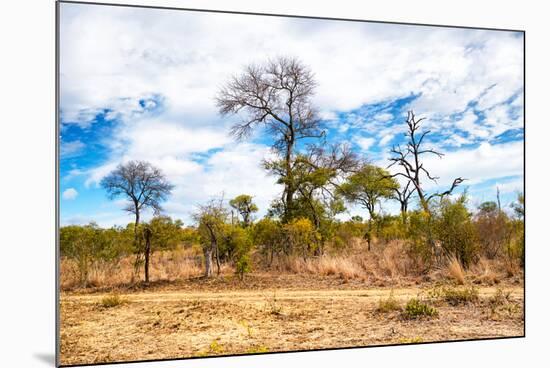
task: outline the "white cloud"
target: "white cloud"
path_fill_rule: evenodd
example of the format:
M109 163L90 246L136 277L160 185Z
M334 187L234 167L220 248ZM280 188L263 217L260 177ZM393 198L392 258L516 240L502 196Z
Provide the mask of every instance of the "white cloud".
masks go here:
M362 151L368 151L371 146L375 143L375 138L359 137L354 139L355 143L360 147Z
M159 10L85 6L63 3L61 30L61 103L64 120L85 120L91 118L89 112L106 107L127 112L139 98L160 91L165 98L168 113L179 119L186 116L188 124L216 124L217 118L213 98L221 83L242 69L244 65L282 54L299 57L314 70L318 84L316 100L325 116L333 116L334 111L350 110L362 105L421 93L421 97L411 105L420 112L444 115L465 110L469 101L481 97L482 108L488 108L505 100L522 88L523 69L522 38L510 32L437 28L413 26L205 13L169 12ZM120 96L128 98L129 107L120 102ZM386 112L379 118L390 119ZM294 37L299 31L301 38Z
M81 153L85 146L85 144L79 140L74 140L76 141L64 142L66 141L61 141L60 150L60 155L61 159L67 158L74 157Z
M76 189L72 188L67 188L69 189L64 190L62 194L62 198L66 200L75 200L78 195L78 193Z
M105 112L107 117L122 120L112 136L106 138L111 155L106 162L85 172L85 186L95 185L119 163L134 159L148 160L163 170L176 187L165 207L166 211L187 221L195 204L222 193L228 198L244 192L253 195L263 212L282 191L261 167L261 160L271 154L266 144L234 143L227 131L234 118L219 118L213 98L223 82L242 69L244 65L280 55L297 56L315 72L318 85L315 103L319 106L322 117L343 134L355 126L352 120L337 124L338 112L359 108L362 104L388 101L418 93L420 97L408 107L429 118L425 127L437 131L448 129L454 122L445 119L448 114L467 111L469 101L480 98L479 107L484 109L487 119L485 126L476 125L475 116L470 109L456 125L469 134L468 138L451 134L456 146L471 142L472 137L487 139L514 127L522 126L523 116L511 118L510 107L501 104L522 88L523 69L522 38L507 32L456 29L252 16L61 4L61 111L63 120L89 126L98 112ZM483 145L477 149L449 152L443 160L427 159L427 164L445 185L456 176L463 176L475 181L521 172L523 153L513 144L500 145ZM377 143L383 147L403 129L402 125L388 128L385 124L395 116L383 111L370 122L356 116L357 123L374 137L356 137L355 142L364 152ZM77 152L81 148L74 144L61 149ZM522 107L522 97L518 96L511 106Z
M448 188L456 176L468 179L462 186L466 186L480 183L489 179L506 177L511 176L523 175L523 142L513 142L509 143L492 145L486 142L474 149L466 149L448 152L440 160L437 156L425 154L424 159L425 167L430 171L431 175L440 177L437 184L425 178L425 188L431 190L439 187L444 188Z
M392 134L385 134L380 140L378 144L378 145L382 147L383 146L387 145L394 137L394 135Z

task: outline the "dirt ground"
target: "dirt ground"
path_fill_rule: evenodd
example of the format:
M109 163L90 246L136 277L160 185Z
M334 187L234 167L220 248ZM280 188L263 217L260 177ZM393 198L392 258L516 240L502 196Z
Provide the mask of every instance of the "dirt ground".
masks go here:
M424 317L412 320L404 318L401 311L381 312L377 310L380 302L392 295L403 307L410 298L426 296L433 284L387 286L383 287L357 283L342 283L335 279L320 283L314 288L314 280L305 284L282 280L265 282L277 286L268 288L261 282L252 282L240 288L238 281L184 282L180 284L156 285L119 291L123 303L107 308L103 303L104 298L113 293L104 290L82 293L61 293L61 364L65 365L120 361L191 357L196 356L238 354L344 347L514 336L520 336L524 334L523 286L514 283L502 284L498 287L507 298L505 302L497 305L491 302L497 292L497 286L476 286L479 292L479 301L453 306L443 301L431 303L439 311L436 317Z

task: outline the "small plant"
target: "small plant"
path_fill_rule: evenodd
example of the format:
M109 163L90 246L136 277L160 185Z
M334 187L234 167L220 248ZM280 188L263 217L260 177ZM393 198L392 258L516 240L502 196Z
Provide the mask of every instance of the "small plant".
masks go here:
M282 314L282 308L278 303L278 302L275 291L273 294L273 297L269 300L267 305L269 314L278 316Z
M247 354L251 354L264 353L269 352L269 348L263 345L257 345L249 348L246 352Z
M382 313L387 313L393 311L399 311L403 310L398 300L394 297L393 293L393 289L387 299L380 299L376 311Z
M249 338L252 338L252 328L248 323L246 320L243 320L239 322L241 325L242 326L247 330L247 334Z
M210 353L215 354L222 354L224 351L224 349L222 345L220 344L215 340L213 341L212 341L209 347Z
M223 345L219 344L217 340L213 340L210 344L207 350L198 352L195 356L200 357L205 357L210 355L214 355L223 354L224 350Z
M423 302L416 298L413 298L408 301L403 312L403 316L407 319L417 319L423 317L437 317L438 313L437 309Z
M464 304L474 303L479 300L479 293L478 289L473 286L467 287L452 287L444 286L439 288L434 289L429 292L429 296L433 299L437 299L442 300L453 306L456 306L461 304L466 305Z
M110 308L118 306L127 303L128 301L126 298L122 297L117 293L113 293L111 294L106 296L101 299L100 304L103 308Z
M510 302L511 293L510 292L506 292L506 293L500 288L498 288L493 296L489 298L489 304L492 306L499 306L507 304Z

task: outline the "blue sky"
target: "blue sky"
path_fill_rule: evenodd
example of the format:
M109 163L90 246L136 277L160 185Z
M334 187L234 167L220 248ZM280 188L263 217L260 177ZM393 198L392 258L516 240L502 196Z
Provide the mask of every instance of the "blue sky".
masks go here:
M296 57L311 68L318 83L314 100L326 125L328 141L348 142L360 156L385 167L391 145L402 143L407 109L414 109L417 116L427 118L422 126L432 132L426 137L426 146L445 153L444 158L426 157L427 165L439 178L438 183L426 182L428 191L446 188L456 176L466 177L472 206L495 198L496 186L500 188L503 204L508 205L523 188L523 37L521 33L302 19L119 8L77 4L61 4L60 106L61 110L61 224L96 222L103 226L122 225L132 220L123 210L124 200L110 201L99 185L100 180L119 163L132 159L148 160L161 169L175 185L174 193L164 205L165 212L188 223L196 205L222 193L226 199L244 192L253 195L263 215L271 200L282 191L260 166L262 158L270 156L271 138L258 129L248 141L236 142L228 135L229 128L239 117L223 118L217 114L214 97L221 84L248 64L261 62L280 55ZM365 213L363 209L351 207L344 217ZM383 208L389 213L397 210L396 203L386 203Z

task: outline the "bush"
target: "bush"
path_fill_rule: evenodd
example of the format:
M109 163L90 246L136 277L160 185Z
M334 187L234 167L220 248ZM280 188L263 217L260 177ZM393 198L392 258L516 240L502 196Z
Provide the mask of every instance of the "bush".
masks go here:
M382 313L386 313L394 311L401 311L402 309L400 304L398 300L394 298L393 293L393 289L387 299L380 299L376 311Z
M498 210L494 202L485 202L480 207L475 219L475 225L478 237L481 247L481 251L486 258L493 259L502 253L506 246L510 243L511 231L511 222L505 212Z
M60 227L60 244L61 256L74 260L78 268L80 285L87 286L90 270L92 267L100 262L107 262L115 265L123 256L131 253L133 244L133 235L125 229L114 227L110 229L100 229L96 223L91 223L84 226L75 225Z
M260 252L261 252L270 266L273 262L274 256L282 251L283 236L282 227L279 222L269 218L264 218L253 225L252 230L252 237L255 244L260 248Z
M414 298L409 300L405 307L403 313L403 317L407 319L416 319L424 317L435 317L438 315L438 311L434 307L430 306L422 302L418 299Z
M469 287L455 287L443 286L435 289L430 292L430 296L433 298L442 300L453 306L463 305L476 302L479 300L479 293L478 289L473 286Z
M477 244L476 230L472 220L472 216L466 206L467 198L464 194L454 201L448 198L442 198L433 222L433 227L435 239L439 241L445 253L449 256L455 256L461 263L466 268L478 259L479 255L479 248Z
M431 217L429 213L421 210L409 212L407 232L408 246L408 254L418 272L424 272L431 268L433 261L433 254L429 238L431 222Z
M310 220L305 218L296 218L284 226L284 230L287 242L287 254L297 254L302 255L304 259L313 254L319 245L320 238L319 234L315 231L314 227Z

